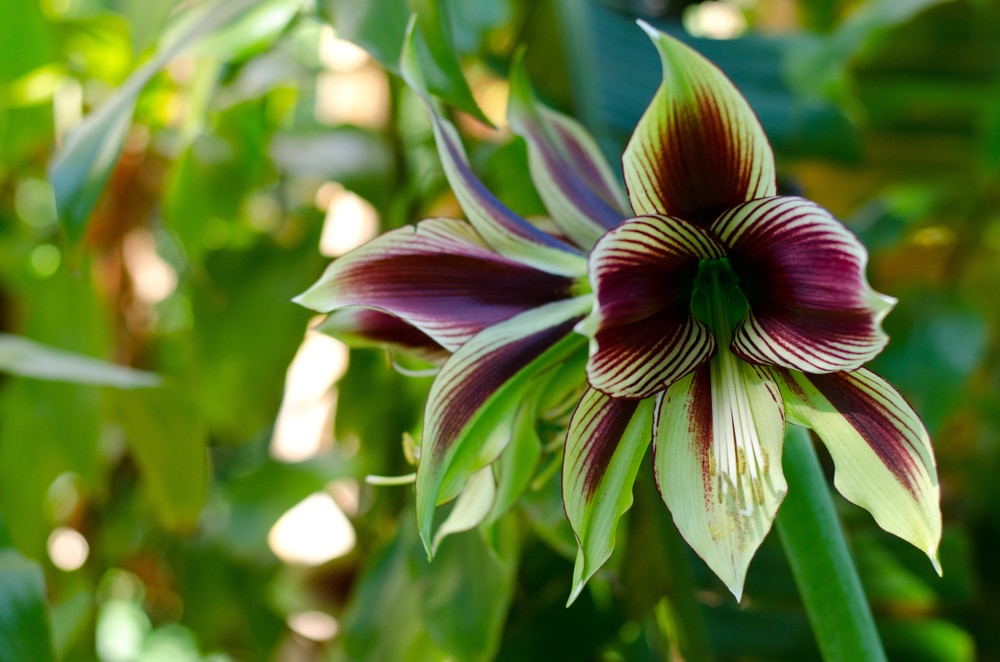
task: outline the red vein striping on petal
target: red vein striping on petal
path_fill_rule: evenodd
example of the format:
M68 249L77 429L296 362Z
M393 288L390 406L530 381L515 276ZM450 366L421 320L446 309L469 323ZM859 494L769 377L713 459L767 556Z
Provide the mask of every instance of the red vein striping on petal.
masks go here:
M817 204L794 197L774 197L742 204L719 217L710 228L729 249L729 260L751 308L734 335L733 351L746 361L776 365L809 372L830 372L856 369L879 353L888 341L880 323L895 301L871 290L864 273L868 256L862 244L841 224Z
M574 317L513 340L507 336L499 336L473 353L464 357L463 370L441 371L432 388L440 397L430 399L426 419L433 422L433 427L429 424L427 433L432 442L430 450L431 461L440 462L466 425L480 408L496 390L556 342L570 333L581 317Z
M351 305L370 307L398 316L432 337L446 348L454 350L479 330L526 310L568 297L572 284L572 279L539 271L491 252L467 223L449 219L430 219L417 225L389 232L335 261L313 287L297 299L300 303L324 312Z
M903 408L880 392L873 377L861 372L850 373L843 372L820 375L804 375L810 382L868 443L876 455L915 499L919 499L916 488L928 467L918 466L916 458L922 457L922 447L916 442L925 434L922 427L911 411Z
M701 258L722 256L722 249L711 235L690 223L668 217L648 216L629 220L605 235L591 253L590 274L597 306L580 331L591 338L591 355L586 368L591 385L605 393L619 397L645 397L682 377L715 351L715 341L709 330L692 316L690 310L691 287Z
M582 440L582 447L567 456L567 465L564 471L573 476L582 476L582 493L585 500L590 501L599 488L619 441L627 428L641 400L610 398L599 392L591 390L586 393L572 417L569 438Z

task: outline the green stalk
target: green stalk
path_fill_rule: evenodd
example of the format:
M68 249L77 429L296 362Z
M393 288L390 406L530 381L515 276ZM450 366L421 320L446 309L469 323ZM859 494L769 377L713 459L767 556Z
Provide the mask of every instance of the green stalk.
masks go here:
M786 433L783 454L783 466L788 486L788 493L779 511L776 524L811 625L824 660L828 662L885 661L886 657L874 621L833 505L831 495L807 430L789 424Z

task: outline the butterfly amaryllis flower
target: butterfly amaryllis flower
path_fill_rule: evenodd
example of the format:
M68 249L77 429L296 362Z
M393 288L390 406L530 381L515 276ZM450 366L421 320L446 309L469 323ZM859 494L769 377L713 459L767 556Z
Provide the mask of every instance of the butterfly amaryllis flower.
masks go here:
M490 467L522 429L530 428L544 401L584 385L587 339L572 330L592 308L585 257L600 236L626 218L627 203L623 191L592 138L575 122L535 102L523 71L515 66L509 114L512 128L527 140L531 174L556 230L548 233L511 211L486 189L471 169L456 128L437 113L408 45L402 67L406 80L426 103L444 172L467 220L432 218L384 234L333 262L317 283L296 299L302 306L333 314L323 326L340 335L392 344L444 362L431 387L426 409L416 482L418 524L425 544L432 552L445 534L469 528L511 504L532 478L533 463L516 462L522 469L501 473ZM436 506L459 497L445 522L435 524Z
M822 207L801 198L777 196L773 155L760 124L739 92L715 66L685 45L643 24L662 56L663 82L634 132L623 158L627 195L636 216L603 234L589 257L589 274L595 298L594 310L577 328L591 339L587 370L590 386L572 418L565 449L563 484L566 510L580 543L573 597L612 553L616 522L631 502L631 486L648 445L652 440L656 483L680 533L739 600L749 562L769 529L786 490L781 457L785 421L811 428L827 447L836 466L835 485L845 498L869 510L882 528L911 542L935 560L941 529L936 469L928 436L916 413L888 383L862 366L882 350L888 339L879 325L895 301L870 289L864 274L868 254L860 242Z

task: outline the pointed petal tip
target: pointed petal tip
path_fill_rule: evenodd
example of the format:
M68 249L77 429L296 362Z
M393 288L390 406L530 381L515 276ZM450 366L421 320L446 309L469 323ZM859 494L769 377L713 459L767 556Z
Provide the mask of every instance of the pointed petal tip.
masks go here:
M651 39L655 40L662 33L647 22L642 19L637 19L636 22L639 27L648 34Z
M936 548L929 548L926 552L931 563L934 569L939 577L943 577L943 569L941 565L940 561L938 557L938 552Z
M572 605L582 592L585 586L585 581L581 580L575 584L573 588L565 606L568 608Z

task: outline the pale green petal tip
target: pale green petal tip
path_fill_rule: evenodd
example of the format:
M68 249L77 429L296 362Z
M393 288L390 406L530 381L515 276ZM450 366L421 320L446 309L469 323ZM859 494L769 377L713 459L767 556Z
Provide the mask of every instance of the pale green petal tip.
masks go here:
M926 551L928 557L931 562L934 569L939 577L943 577L943 570L938 556L938 552L936 548L931 548Z
M578 548L574 569L573 580L573 587L566 604L567 609L572 605L582 592L585 587L589 577L586 573L586 562L584 553L582 548Z

